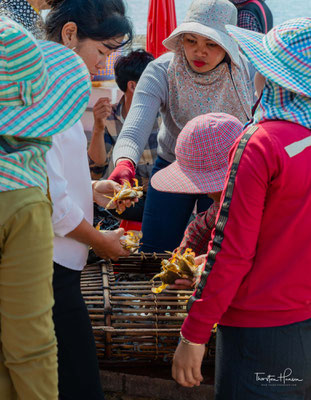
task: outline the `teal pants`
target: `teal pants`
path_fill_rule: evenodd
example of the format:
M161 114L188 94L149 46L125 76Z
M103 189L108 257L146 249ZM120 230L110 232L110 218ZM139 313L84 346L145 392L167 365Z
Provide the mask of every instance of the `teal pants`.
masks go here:
M57 357L57 347L52 316L53 297L52 284L53 231L51 221L51 204L39 188L30 188L0 193L0 399L7 400L19 399L26 400L58 400Z

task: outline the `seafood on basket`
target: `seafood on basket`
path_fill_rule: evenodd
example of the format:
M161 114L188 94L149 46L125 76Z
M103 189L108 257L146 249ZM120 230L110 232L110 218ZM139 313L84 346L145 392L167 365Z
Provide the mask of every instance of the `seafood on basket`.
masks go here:
M132 205L135 205L135 198L140 199L143 195L143 188L142 186L138 186L138 181L137 179L133 179L135 183L133 187L129 181L125 180L124 183L119 191L114 193L114 196L112 197L106 195L104 196L110 199L110 200L108 204L106 205L105 209L109 209L114 203L116 206L116 212L120 215L123 211L118 208L118 201L128 200L132 200Z
M128 230L120 239L121 245L122 243L123 248L131 252L135 252L140 246L141 245L140 240L141 239L143 235L141 231Z
M195 253L188 247L183 254L178 250L172 254L171 252L172 256L168 259L163 259L161 262L161 272L155 275L152 279L153 282L156 278L160 278L162 282L161 286L156 288L152 288L152 293L161 293L169 284L173 284L178 279L188 279L190 280L199 278L202 272L203 266L205 264L196 265L195 260Z

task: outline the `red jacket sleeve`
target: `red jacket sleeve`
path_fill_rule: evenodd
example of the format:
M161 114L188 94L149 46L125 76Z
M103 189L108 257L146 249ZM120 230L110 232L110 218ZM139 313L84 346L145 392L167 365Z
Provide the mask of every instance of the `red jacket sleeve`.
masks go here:
M188 306L189 313L182 327L182 334L189 340L196 343L204 343L208 342L213 325L218 322L231 303L244 277L251 270L256 251L256 246L264 208L266 193L270 180L277 168L276 156L270 139L267 134L262 135L252 127L244 133L231 150L229 168L226 178L225 188L221 200L221 207L212 236L212 240L209 244L209 251L206 265L199 285L196 291L189 301Z

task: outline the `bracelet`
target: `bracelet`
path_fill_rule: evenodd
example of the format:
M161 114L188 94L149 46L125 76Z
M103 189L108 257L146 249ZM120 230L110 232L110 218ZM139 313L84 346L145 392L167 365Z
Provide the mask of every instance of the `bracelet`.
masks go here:
M192 342L185 338L182 334L182 332L180 332L181 342L182 342L189 345L198 346L203 345L199 343L196 343Z

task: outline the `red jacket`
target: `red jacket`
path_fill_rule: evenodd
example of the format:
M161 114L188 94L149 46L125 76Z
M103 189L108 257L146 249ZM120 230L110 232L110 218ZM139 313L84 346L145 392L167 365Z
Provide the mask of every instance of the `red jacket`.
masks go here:
M208 341L213 324L217 322L223 325L239 327L268 327L285 325L311 318L311 131L299 125L284 121L266 121L244 131L231 150L229 168L221 201L221 207L209 247L209 252L206 267L199 286L193 297L189 301L189 313L182 327L182 333L188 340L198 343L204 343Z

